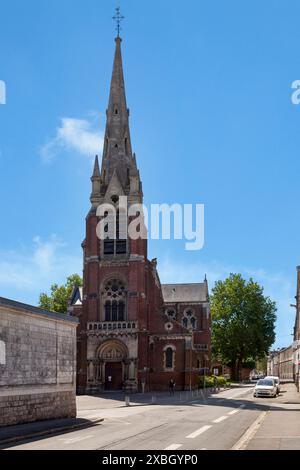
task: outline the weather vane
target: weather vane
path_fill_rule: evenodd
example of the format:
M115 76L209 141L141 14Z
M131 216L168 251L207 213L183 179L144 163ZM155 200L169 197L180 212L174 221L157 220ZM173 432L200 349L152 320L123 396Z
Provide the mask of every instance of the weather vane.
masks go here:
M118 35L117 35L119 38L120 34L121 26L121 22L125 17L121 15L120 11L120 7L117 7L116 9L116 13L114 17L113 18L116 22L116 28Z

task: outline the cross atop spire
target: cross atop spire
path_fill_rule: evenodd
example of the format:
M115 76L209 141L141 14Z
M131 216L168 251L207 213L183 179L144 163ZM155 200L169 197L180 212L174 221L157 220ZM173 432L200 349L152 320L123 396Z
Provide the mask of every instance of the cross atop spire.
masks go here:
M122 21L125 17L121 15L120 11L120 7L117 7L116 9L116 13L113 17L113 20L115 20L116 24L117 35L118 39L120 37L121 23Z

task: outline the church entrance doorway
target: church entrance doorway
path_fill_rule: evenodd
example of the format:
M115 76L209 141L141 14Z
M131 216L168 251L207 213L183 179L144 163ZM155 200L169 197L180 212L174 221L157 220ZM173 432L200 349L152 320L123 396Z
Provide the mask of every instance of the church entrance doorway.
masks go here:
M98 357L102 365L101 369L102 385L105 390L122 390L123 386L128 378L128 350L126 345L122 341L115 339L107 340L102 343L98 350Z
M122 362L107 362L105 365L105 386L106 390L120 390L122 389L123 381L123 371Z

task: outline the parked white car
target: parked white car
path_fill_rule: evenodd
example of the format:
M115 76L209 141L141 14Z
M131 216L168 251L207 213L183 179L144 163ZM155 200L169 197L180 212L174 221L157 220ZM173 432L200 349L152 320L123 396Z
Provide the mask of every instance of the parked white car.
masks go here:
M279 394L280 390L280 378L277 376L267 376L264 378L269 379L273 379L276 385L277 389L277 394Z
M254 389L253 397L276 397L277 395L277 387L275 383L274 379L270 378L259 379Z

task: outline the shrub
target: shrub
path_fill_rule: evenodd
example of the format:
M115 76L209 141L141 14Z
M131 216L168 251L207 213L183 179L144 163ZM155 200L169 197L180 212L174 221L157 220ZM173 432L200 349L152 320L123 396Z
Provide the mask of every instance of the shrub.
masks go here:
M198 381L198 388L210 388L214 387L214 378L210 376L198 376L197 383Z
M223 387L227 385L227 379L223 376L198 376L197 382L198 386L198 388L208 388L219 387Z
M227 382L226 378L223 376L217 376L217 382L218 386L226 386Z

